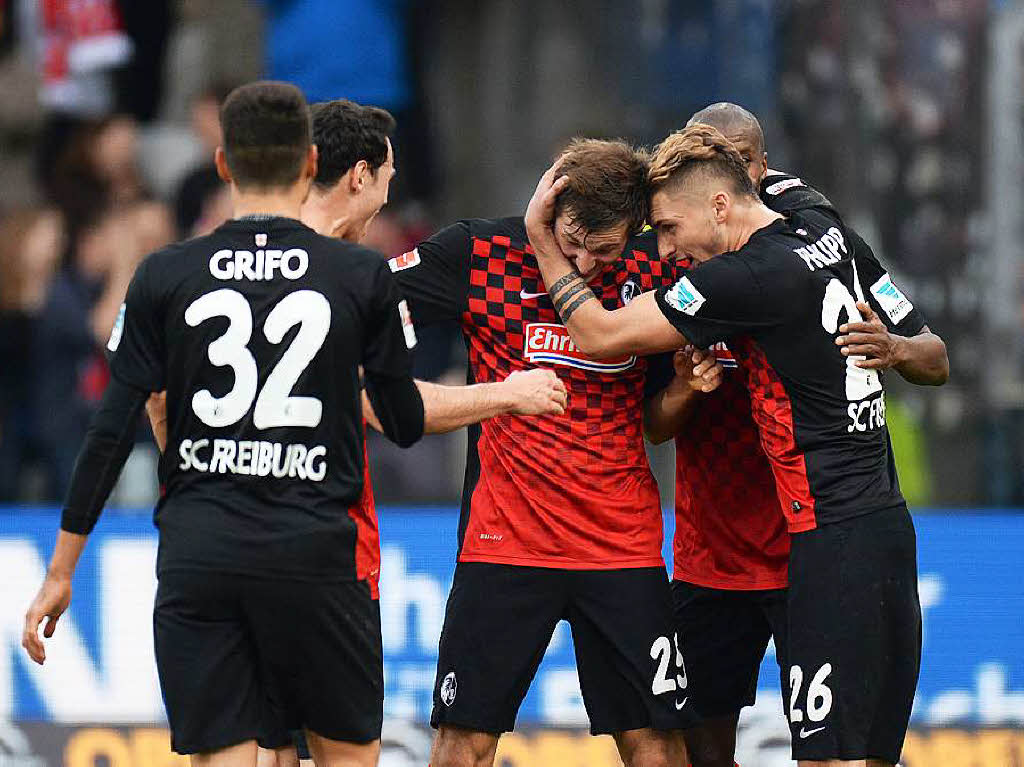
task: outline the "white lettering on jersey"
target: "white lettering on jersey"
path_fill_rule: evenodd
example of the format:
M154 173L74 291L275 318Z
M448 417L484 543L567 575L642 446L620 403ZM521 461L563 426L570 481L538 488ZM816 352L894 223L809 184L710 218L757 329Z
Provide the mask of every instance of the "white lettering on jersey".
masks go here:
M123 333L126 311L126 303L120 305L119 311L110 335L107 345L109 351L114 352L118 349Z
M913 305L894 283L889 274L885 273L881 278L870 287L870 291L894 324L898 324L903 319L913 310Z
M684 276L666 293L666 301L680 312L694 316L706 301L705 297L697 290L688 277Z
M789 189L794 187L803 186L802 180L798 178L790 178L774 183L766 187L765 191L767 195L776 196Z
M802 258L810 271L828 266L839 262L849 253L842 233L838 227L831 227L821 238L812 244L795 249L796 253Z
M393 273L414 267L421 263L421 261L418 249L414 249L403 254L395 257L388 260L388 264L390 269Z
M323 481L327 471L327 448L323 445L311 446L252 440L213 439L212 446L208 438L182 440L177 451L181 460L178 466L179 470L224 474L228 473L262 477L295 478L317 482Z
M413 349L417 343L417 339L414 325L406 300L401 300L398 305L398 309L404 334L405 342L408 349Z
M636 356L624 356L600 360L592 360L578 349L564 326L551 323L528 323L524 336L524 348L523 355L526 360L533 363L542 362L553 364L564 365L595 372L613 373L622 372L632 367L636 361Z
M307 272L309 260L307 251L297 248L292 248L284 251L277 249L259 249L255 251L222 249L212 255L209 262L210 274L220 280L241 280L260 281L274 279L277 274L289 280L297 280Z

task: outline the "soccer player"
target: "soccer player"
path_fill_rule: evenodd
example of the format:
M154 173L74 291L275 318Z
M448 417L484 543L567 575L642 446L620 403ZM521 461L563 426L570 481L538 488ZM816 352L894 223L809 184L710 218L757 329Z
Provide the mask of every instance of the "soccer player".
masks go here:
M751 415L750 398L729 348L720 343L711 351L677 352L674 372L672 354L652 358L649 388L662 390L647 401L644 430L653 443L676 437L676 519L673 591L679 636L690 674L693 705L703 720L685 735L693 767L733 767L737 720L742 706L753 705L759 667L769 639L775 634L780 669L784 666L787 568L789 537L776 495L774 481ZM858 307L867 320L842 329L838 341L845 347L857 342L853 352L870 356L863 364L878 369L894 367L903 377L915 383L942 384L949 372L944 342L929 331L921 314L909 304L897 310L883 287L891 282L868 245L849 229L862 283L874 286L865 295L875 308L862 303ZM719 102L696 113L688 122L715 126L738 149L764 204L783 215L817 206L832 207L824 197L795 177L768 171L763 134L756 117L738 105ZM718 387L711 393L704 391L708 377Z
M401 446L416 442L423 430L422 401L410 375L406 311L385 261L375 252L317 234L297 220L318 168L308 109L299 89L284 83L256 82L232 91L222 109L224 145L215 156L219 173L231 186L235 218L208 235L148 255L138 267L110 342L112 379L80 453L47 577L26 616L23 644L35 662L46 660L38 629L45 618L44 636L51 636L70 599L71 574L131 445L134 424L150 392L167 389L168 447L159 464L164 493L154 514L160 537L157 596L154 614L156 657L174 748L201 765L252 765L269 723L307 728L318 765L374 765L379 751L383 689L379 608L376 598L379 555L374 514L361 502L364 472L359 367L385 433Z
M489 767L501 733L512 730L518 710L559 619L570 622L581 686L593 733L612 733L627 767L685 763L670 732L691 724L685 667L672 629L671 600L661 548L663 523L658 492L645 455L640 417L646 361L631 354L596 359L579 352L556 314L527 241L523 217L458 221L391 263L417 325L453 318L461 323L469 350L471 381L499 381L513 371L540 365L556 370L570 392L567 413L526 421L499 416L472 428L460 525L458 561L441 637L431 725L438 729L431 756L432 767ZM626 247L627 237L642 226L647 216L646 157L620 141L577 140L570 145L558 166L572 181L558 205L556 231L582 287L576 293L596 291L605 306L615 309L672 282L671 265Z
M921 615L917 592L916 543L912 522L900 492L887 431L882 380L860 354L842 353L840 325L863 320L857 304L866 298L848 232L834 210L815 206L784 217L761 203L738 150L713 127L695 124L664 140L651 161L652 216L662 257L688 257L701 264L671 287L640 297L621 309L609 311L584 290L551 231L558 199L568 183L555 166L545 174L528 208L526 224L541 270L557 310L579 349L595 358L678 349L689 343L700 349L727 341L744 374L762 444L768 454L791 537L785 659L790 687L788 707L796 759L803 765L893 765L900 756L919 671Z

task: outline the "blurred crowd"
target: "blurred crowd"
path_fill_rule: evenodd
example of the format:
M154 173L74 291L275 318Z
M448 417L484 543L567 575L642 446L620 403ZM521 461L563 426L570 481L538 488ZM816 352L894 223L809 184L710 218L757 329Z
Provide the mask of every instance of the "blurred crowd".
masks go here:
M890 424L908 494L915 502L1024 504L1024 402L990 406L984 398L983 245L984 178L986 41L996 11L988 0L864 0L734 0L728 3L601 0L601 14L588 1L490 0L0 0L0 287L0 502L60 500L91 412L108 376L103 350L133 269L144 254L171 241L208 232L230 215L230 201L210 162L219 139L218 106L233 85L264 75L301 85L310 101L342 97L386 107L397 117L396 174L389 205L374 223L370 244L388 256L403 252L439 225L468 216L520 213L539 172L571 134L620 136L652 144L712 100L735 100L756 111L766 128L771 165L796 172L828 193L890 266L951 348L952 382L938 392L893 389ZM451 502L458 498L465 437L459 434L428 439L408 452L372 437L370 450L379 498L384 502ZM422 333L416 373L425 378L460 382L464 353L454 327ZM143 425L116 502L143 506L153 498L155 452ZM670 471L671 456L655 454L657 472Z

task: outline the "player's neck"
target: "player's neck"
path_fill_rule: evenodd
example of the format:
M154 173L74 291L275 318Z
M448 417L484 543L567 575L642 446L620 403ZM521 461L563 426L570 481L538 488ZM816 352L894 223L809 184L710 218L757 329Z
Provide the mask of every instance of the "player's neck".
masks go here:
M302 221L319 234L354 242L360 241L365 228L365 222L355 215L353 206L346 206L338 200L335 191L323 195L314 189L301 208Z
M241 190L233 186L232 191L233 217L238 218L251 215L268 215L296 219L300 218L303 199L305 195L302 189Z
M736 229L735 235L729 243L729 252L734 252L745 246L754 233L775 221L784 218L782 216L758 201L744 208Z

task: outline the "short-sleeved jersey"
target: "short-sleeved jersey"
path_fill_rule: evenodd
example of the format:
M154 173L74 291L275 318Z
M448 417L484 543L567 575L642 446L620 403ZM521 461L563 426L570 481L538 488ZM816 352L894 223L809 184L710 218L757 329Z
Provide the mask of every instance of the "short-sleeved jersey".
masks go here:
M500 382L514 371L542 367L554 369L568 389L568 409L562 416L493 418L471 429L460 528L459 560L574 569L609 569L663 565L661 550L663 527L658 491L645 454L640 416L647 360L630 356L597 361L587 358L575 347L549 299L520 218L459 221L390 262L417 325L450 318L460 322L469 352L469 382ZM672 266L640 250L631 249L591 282L591 287L607 309L619 308L638 294L672 283Z
M740 250L711 259L658 293L658 305L671 323L694 344L705 349L725 341L737 359L751 398L752 412L775 477L777 495L791 532L802 532L824 524L904 504L899 488L885 421L885 404L881 375L856 367L834 342L843 323L862 319L855 302L866 299L866 292L888 294L891 288L877 282L865 284L850 234L837 214L829 207L820 205L790 212L789 219L778 220L755 232ZM913 311L909 301L888 281L899 297L890 317Z
M138 267L110 343L112 375L146 392L167 389L168 441L159 469L163 493L154 517L160 532L159 570L200 569L306 579L367 579L375 591L379 560L376 518L366 480L364 431L360 400L359 366L380 377L409 377L410 367L403 316L407 315L384 257L367 249L321 236L294 219L268 218L231 220L210 235L168 247L149 256Z

